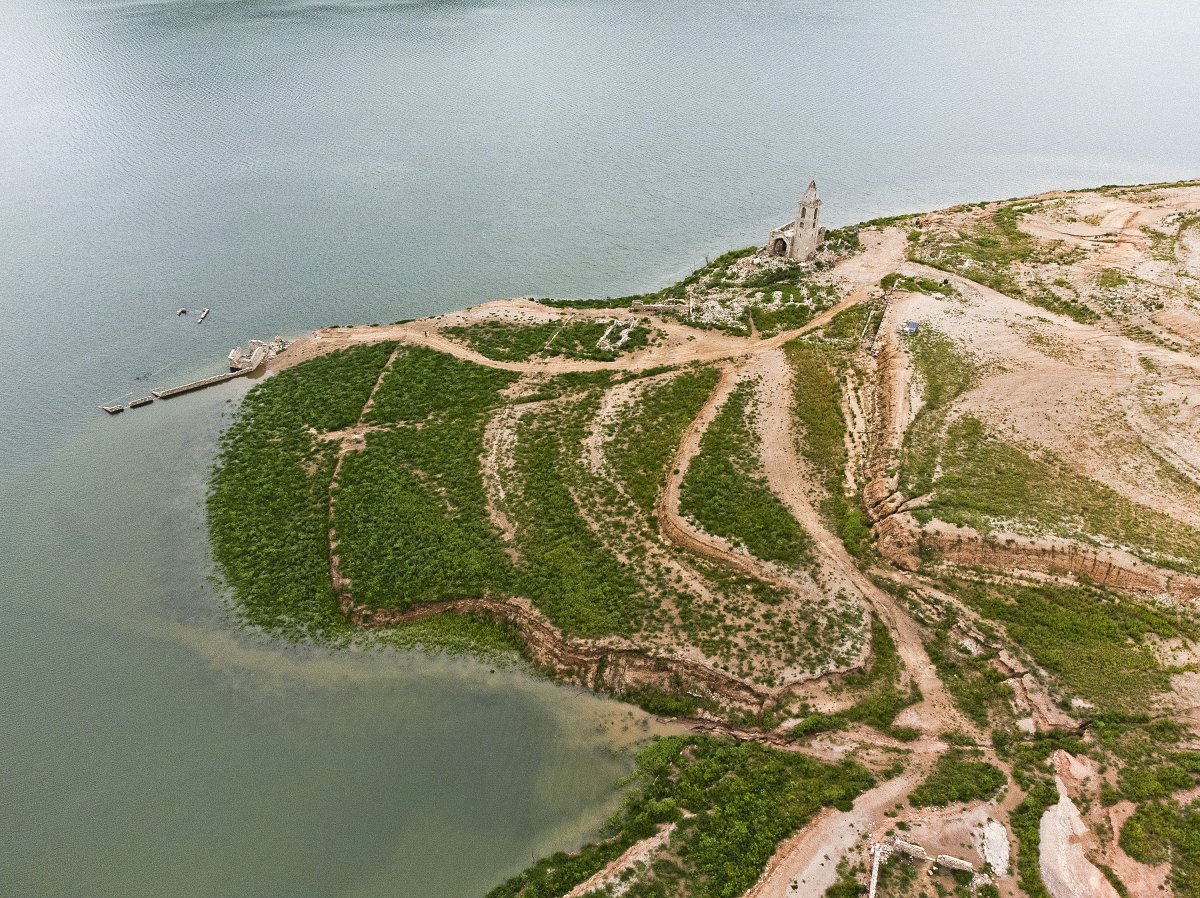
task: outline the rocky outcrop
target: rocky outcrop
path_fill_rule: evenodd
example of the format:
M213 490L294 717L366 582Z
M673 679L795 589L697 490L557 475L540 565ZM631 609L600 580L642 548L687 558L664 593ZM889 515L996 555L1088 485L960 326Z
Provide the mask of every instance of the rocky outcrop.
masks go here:
M887 516L876 523L873 528L880 554L894 565L905 570L914 571L921 567L921 533L911 515L904 513Z
M1108 588L1154 595L1169 595L1182 600L1200 601L1200 577L1159 568L1123 551L1083 545L1063 540L1033 540L1017 537L989 537L964 528L940 528L919 533L920 544L937 562L971 567L1075 576Z

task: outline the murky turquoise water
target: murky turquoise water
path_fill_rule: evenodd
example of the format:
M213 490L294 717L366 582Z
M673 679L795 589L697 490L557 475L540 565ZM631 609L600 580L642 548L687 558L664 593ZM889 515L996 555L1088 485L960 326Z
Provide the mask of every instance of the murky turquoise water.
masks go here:
M523 3L6 0L0 10L0 462L0 894L43 896L473 896L543 852L579 843L609 811L640 719L618 705L474 662L389 653L328 655L251 639L228 626L206 548L202 503L214 442L245 383L108 418L95 405L217 370L233 343L329 323L391 321L511 294L611 295L663 284L719 250L756 241L784 217L810 175L820 179L830 223L1053 187L1178 178L1200 173L1200 8L1190 2L934 3ZM178 306L214 309L205 325L173 315Z

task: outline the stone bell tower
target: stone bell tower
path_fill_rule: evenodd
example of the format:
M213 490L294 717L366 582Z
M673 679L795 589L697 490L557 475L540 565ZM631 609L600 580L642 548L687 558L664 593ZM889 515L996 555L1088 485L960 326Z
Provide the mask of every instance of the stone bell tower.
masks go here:
M814 179L810 183L804 195L799 202L788 256L793 259L803 261L813 256L824 235L824 230L819 223L820 210L822 203Z

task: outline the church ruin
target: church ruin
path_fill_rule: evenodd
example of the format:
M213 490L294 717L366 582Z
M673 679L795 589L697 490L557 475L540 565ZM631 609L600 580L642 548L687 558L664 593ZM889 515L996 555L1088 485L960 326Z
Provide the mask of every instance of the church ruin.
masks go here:
M810 183L804 195L799 202L795 219L771 231L766 247L766 252L770 255L801 261L811 259L824 237L825 231L819 224L820 208L822 204L814 179Z

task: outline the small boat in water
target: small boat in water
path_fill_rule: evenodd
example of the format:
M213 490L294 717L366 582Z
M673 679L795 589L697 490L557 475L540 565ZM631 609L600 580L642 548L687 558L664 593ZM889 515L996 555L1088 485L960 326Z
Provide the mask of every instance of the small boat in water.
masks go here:
M184 307L177 310L177 317L180 316L186 315L188 310Z
M198 323L202 323L210 313L210 308L204 308L201 313L198 319Z

